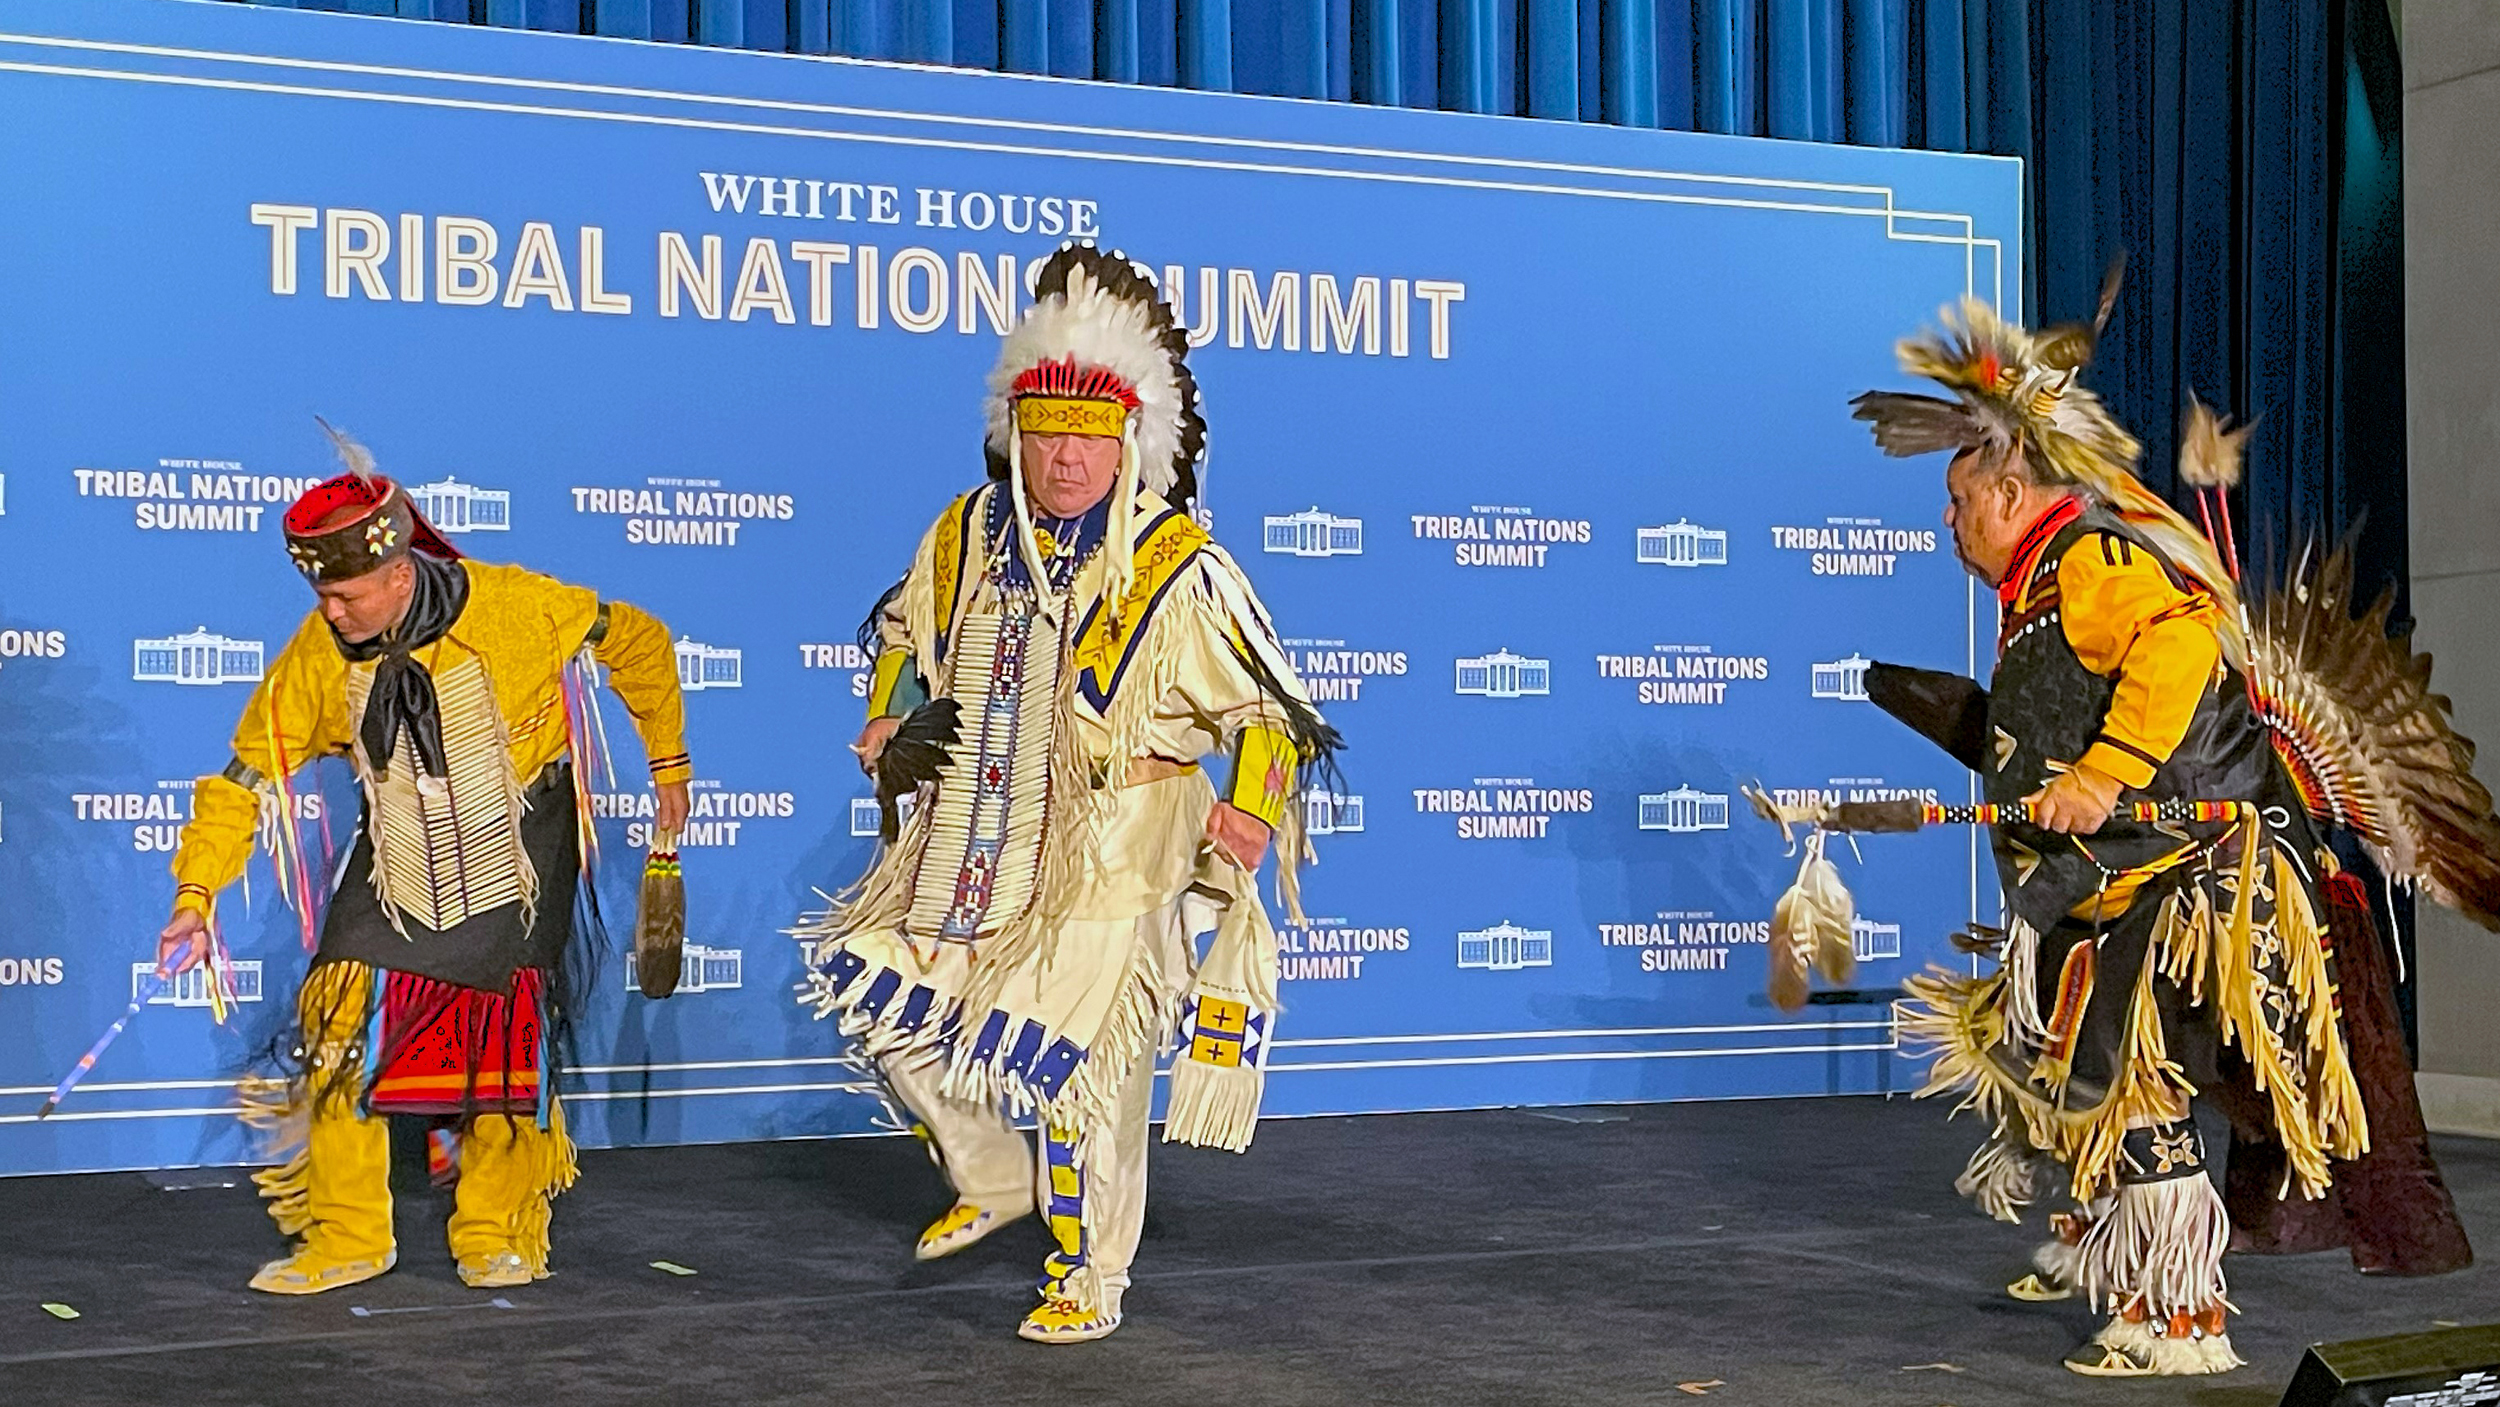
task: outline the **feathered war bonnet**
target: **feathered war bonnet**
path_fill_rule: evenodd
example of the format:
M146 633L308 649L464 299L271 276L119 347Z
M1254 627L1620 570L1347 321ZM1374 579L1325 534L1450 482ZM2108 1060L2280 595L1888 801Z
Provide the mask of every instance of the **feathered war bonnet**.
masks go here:
M1036 581L1047 581L1023 482L1020 446L1022 432L1118 436L1122 442L1121 470L1111 506L1109 563L1115 591L1125 586L1131 566L1134 502L1141 488L1187 512L1198 491L1196 467L1206 445L1195 382L1184 361L1188 339L1148 272L1119 253L1069 244L1049 258L1035 280L1033 305L1005 339L988 383L985 447L992 477L1008 479L1017 513L1019 544Z
M1983 302L1972 297L1940 314L1941 328L1901 340L1897 349L1903 371L1938 382L1954 399L1895 392L1866 392L1851 401L1855 418L1870 422L1879 448L1894 457L1973 449L1999 456L2018 455L2042 482L2075 487L2116 514L2220 604L2223 647L2232 664L2245 667L2249 653L2245 622L2235 582L2210 541L2136 476L2141 446L2079 380L2114 307L2124 266L2112 264L2092 323L2056 325L2037 334L2001 319Z
M404 488L377 472L371 452L357 440L316 417L347 471L312 486L289 507L282 521L290 559L314 586L360 577L418 549L447 561L460 556L418 510Z

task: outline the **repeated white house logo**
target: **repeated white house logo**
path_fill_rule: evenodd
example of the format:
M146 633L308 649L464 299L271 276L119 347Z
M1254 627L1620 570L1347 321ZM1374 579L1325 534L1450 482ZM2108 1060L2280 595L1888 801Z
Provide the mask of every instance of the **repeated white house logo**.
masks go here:
M683 946L681 974L675 994L682 995L741 988L743 983L743 950L713 948L689 941ZM637 975L629 963L623 974L627 991L639 992Z
M1306 833L1312 836L1322 836L1359 833L1365 829L1365 801L1362 796L1315 790L1306 799Z
M1641 794L1638 798L1638 829L1674 833L1693 833L1729 829L1730 799L1728 794L1710 793L1685 785L1665 792Z
M1636 528L1636 563L1674 567L1724 566L1728 561L1728 534L1723 530L1706 529L1679 518L1674 524Z
M458 534L476 531L509 531L511 493L459 482L454 476L438 482L415 486L409 492L419 510L436 528L446 533Z
M1895 923L1880 923L1858 915L1852 922L1853 953L1858 961L1866 961L1897 958L1901 955L1901 926Z
M875 838L881 833L881 818L879 806L874 797L858 797L851 799L849 807L849 834L855 838ZM914 810L916 798L908 794L896 797L898 825L908 822Z
M715 647L681 636L675 646L681 688L687 691L743 687L742 649Z
M1363 554L1363 519L1332 515L1314 507L1299 513L1264 516L1262 546L1264 553L1313 558Z
M208 965L202 964L176 975L165 989L150 999L149 1004L193 1008L211 1007ZM231 980L230 996L237 1002L258 1004L262 999L262 963L257 960L237 960L225 965ZM154 969L154 963L132 963L132 997L137 998Z
M1811 671L1811 693L1813 698L1851 701L1870 701L1863 678L1871 661L1862 655L1853 654L1840 660L1813 663Z
M1504 648L1487 655L1455 660L1455 691L1458 695L1494 698L1512 698L1550 695L1551 671L1550 659L1524 657Z
M266 647L262 641L237 639L210 632L203 626L179 635L133 641L134 681L196 686L259 682L263 677Z
M1457 966L1462 969L1508 971L1550 966L1552 962L1552 934L1550 930L1529 930L1506 920L1489 928L1459 933L1457 940Z

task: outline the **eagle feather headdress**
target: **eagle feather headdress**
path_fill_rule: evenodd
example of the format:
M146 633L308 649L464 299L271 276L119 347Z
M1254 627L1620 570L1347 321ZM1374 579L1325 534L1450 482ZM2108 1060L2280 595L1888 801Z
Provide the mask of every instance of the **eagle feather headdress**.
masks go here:
M989 378L985 412L985 441L994 477L1003 477L1015 430L1015 402L1022 394L1095 388L1042 386L1037 371L1066 367L1076 373L1095 373L1133 398L1139 486L1184 509L1196 495L1195 464L1204 451L1207 436L1195 381L1184 360L1188 338L1148 272L1122 255L1086 245L1068 245L1055 252L1036 276L1032 308L1006 337Z
M1187 512L1197 494L1196 465L1204 452L1206 431L1194 379L1184 362L1188 338L1147 270L1118 252L1070 243L1052 254L1034 279L1034 304L1005 339L989 378L985 409L985 446L991 478L1006 480L1015 508L1018 541L1037 582L1046 579L1019 456L1026 432L1116 436L1122 441L1119 475L1112 496L1110 538L1124 547L1130 543L1141 490ZM1126 550L1110 556L1112 591L1125 591L1132 567Z

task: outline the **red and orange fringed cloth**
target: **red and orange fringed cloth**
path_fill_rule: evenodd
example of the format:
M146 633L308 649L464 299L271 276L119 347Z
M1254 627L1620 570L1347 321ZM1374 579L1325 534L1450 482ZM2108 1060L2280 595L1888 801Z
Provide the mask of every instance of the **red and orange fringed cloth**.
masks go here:
M367 1093L370 1107L379 1113L441 1115L496 1113L535 1116L541 1098L544 975L533 968L518 970L510 996L442 982L406 972L388 971L380 1010L383 1062Z

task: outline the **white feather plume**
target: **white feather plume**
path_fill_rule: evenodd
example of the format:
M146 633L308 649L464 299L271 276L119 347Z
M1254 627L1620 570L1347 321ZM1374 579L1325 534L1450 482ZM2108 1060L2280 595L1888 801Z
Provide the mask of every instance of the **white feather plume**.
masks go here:
M316 421L328 437L337 456L347 471L362 480L371 481L377 475L374 457L368 448L348 433L334 426L324 418L316 415Z
M1173 487L1186 405L1173 363L1152 326L1150 304L1118 296L1099 286L1081 265L1070 270L1064 295L1049 296L1036 303L1005 339L989 380L985 406L987 442L992 450L1005 457L1014 426L1009 391L1016 377L1035 366L1073 356L1078 365L1103 367L1133 387L1140 401L1136 416L1139 481L1146 490L1164 497Z

